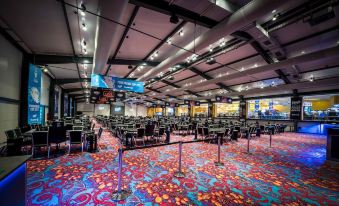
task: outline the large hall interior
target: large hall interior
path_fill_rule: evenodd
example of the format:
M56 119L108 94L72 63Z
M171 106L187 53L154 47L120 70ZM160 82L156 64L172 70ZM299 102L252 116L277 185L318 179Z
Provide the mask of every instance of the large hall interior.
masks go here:
M0 206L115 205L197 205L201 206L266 205L296 206L301 205L334 206L339 204L339 0L80 0L0 0L0 121Z

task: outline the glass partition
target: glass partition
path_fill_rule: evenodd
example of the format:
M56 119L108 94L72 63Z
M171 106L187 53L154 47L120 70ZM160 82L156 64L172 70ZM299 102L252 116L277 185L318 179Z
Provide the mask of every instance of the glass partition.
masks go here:
M339 121L339 95L319 95L315 96L308 96L303 98L303 119L305 120L326 121Z
M214 103L214 116L217 117L232 117L236 118L239 117L239 101L235 101L230 104L228 103Z
M192 106L192 116L195 117L207 117L208 115L208 104L202 104L199 106Z
M247 115L248 119L270 119L274 120L289 119L291 103L291 98L289 97L287 98L281 98L265 99L251 100L247 101Z
M177 106L177 111L176 116L188 116L189 114L188 105L182 105L178 107Z

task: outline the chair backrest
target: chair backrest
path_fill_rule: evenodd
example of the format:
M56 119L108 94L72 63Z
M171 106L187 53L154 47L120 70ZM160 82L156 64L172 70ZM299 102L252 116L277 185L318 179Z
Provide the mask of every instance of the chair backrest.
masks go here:
M83 130L83 126L73 126L73 130L78 130L82 131Z
M18 128L14 129L14 130L16 137L18 137L22 136L21 130Z
M42 145L49 145L49 140L48 131L36 131L32 133L32 142L33 146Z
M73 130L73 124L66 124L65 127L66 131L69 130Z
M138 128L137 131L137 137L143 137L145 134L145 129L143 128Z
M204 135L208 135L209 133L209 128L208 127L204 127L203 129L203 133Z
M77 143L82 142L82 131L76 130L73 130L69 131L69 136L71 144L73 141L73 143Z
M159 127L159 135L163 135L165 132L165 127Z
M198 133L199 135L203 135L203 127L198 127Z
M56 127L50 126L48 129L48 131L49 141L55 143L60 143L66 140L66 131L65 127Z
M151 124L151 126L149 123L147 126L146 124L145 134L146 136L150 136L154 135L155 124Z
M5 136L6 134L7 139L15 139L17 137L14 130L8 130L6 131L5 132Z

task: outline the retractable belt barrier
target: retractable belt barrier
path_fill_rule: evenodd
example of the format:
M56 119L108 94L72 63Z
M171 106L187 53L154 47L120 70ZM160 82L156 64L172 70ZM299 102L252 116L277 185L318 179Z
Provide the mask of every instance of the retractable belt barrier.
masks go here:
M181 178L185 177L185 173L183 172L182 171L182 145L185 144L210 141L215 140L219 141L218 142L218 149L217 160L215 163L216 166L223 166L224 164L220 161L221 143L221 137L216 137L218 138L208 138L199 140L185 141L186 142L178 141L169 143L153 145L149 145L145 146L130 148L119 148L118 151L118 186L117 190L113 192L112 196L112 200L115 201L120 201L126 199L131 193L131 191L122 189L122 162L123 152L127 151L150 148L159 147L177 144L179 145L179 150L178 171L174 173L174 177Z

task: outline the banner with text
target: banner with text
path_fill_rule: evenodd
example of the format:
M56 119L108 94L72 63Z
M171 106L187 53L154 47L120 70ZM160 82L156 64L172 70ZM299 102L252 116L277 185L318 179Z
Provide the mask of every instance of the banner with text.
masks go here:
M40 110L41 90L41 69L38 67L30 63L29 68L29 72L28 93L28 124L41 124Z
M127 91L142 93L144 92L144 82L137 81L128 79L124 79L115 77L105 76L97 74L92 74L91 77L91 85L92 87L105 88L120 90Z

